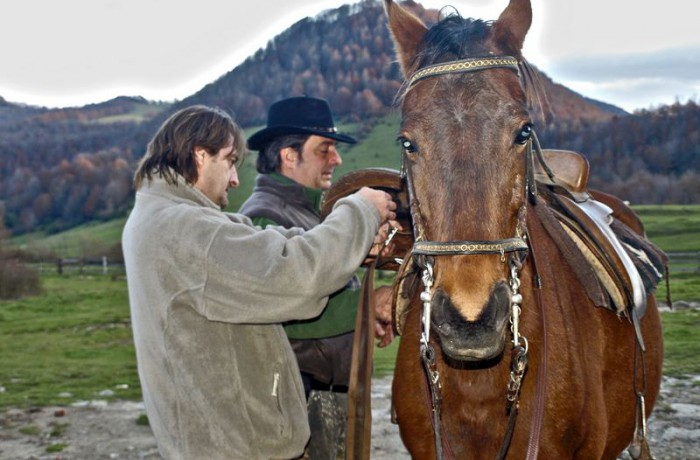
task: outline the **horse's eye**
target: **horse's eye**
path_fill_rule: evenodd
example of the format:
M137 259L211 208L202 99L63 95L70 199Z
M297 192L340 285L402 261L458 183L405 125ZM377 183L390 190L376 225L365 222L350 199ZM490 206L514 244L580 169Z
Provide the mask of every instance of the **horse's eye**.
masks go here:
M409 139L402 137L401 136L398 140L401 146L406 153L410 154L415 153L417 152L417 148Z
M516 138L516 143L523 145L523 144L528 143L527 142L531 137L533 129L531 124L528 123L523 126L518 134Z

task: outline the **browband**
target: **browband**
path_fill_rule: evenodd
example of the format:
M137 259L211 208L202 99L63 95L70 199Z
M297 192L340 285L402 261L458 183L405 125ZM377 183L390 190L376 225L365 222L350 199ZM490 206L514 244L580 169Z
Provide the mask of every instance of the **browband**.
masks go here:
M507 56L501 56L499 57L479 57L466 59L431 65L423 68L414 73L411 77L408 83L409 88L419 81L429 77L453 73L462 73L492 68L509 68L518 72L518 61L515 57Z

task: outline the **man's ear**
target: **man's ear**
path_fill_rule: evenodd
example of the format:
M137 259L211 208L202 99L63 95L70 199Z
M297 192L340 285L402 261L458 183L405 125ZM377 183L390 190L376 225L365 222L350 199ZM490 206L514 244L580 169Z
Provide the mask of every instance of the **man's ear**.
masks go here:
M201 147L195 147L193 152L196 165L199 167L203 166L205 156L207 153L205 149Z
M280 150L280 155L282 164L288 168L295 166L298 160L299 152L291 147L285 147Z

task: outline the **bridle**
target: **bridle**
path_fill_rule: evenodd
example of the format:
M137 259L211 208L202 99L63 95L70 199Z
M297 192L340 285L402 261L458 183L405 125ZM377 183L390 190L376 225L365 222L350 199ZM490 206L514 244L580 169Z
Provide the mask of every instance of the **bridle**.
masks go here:
M527 252L528 246L525 240L525 202L520 209L514 237L486 241L478 240L465 240L445 242L438 242L426 240L420 205L416 195L410 171L406 164L406 155L402 155L401 175L405 178L408 190L411 216L413 221L414 245L412 251L414 258L421 259L429 256L452 255L500 254L503 259L506 253ZM508 68L518 72L518 63L516 58L508 56L501 57L489 57L473 58L427 66L414 73L408 82L406 91L410 91L416 83L426 78L455 73L463 73L496 68ZM528 174L528 189L534 188L534 178ZM418 266L427 265L425 261ZM531 151L530 144L527 151Z
M517 411L519 391L527 365L528 343L526 338L520 334L519 327L522 299L519 289L520 285L519 273L531 249L527 239L526 216L528 199L534 199L537 193L534 177L534 156L542 160L541 149L533 130L532 136L526 143L526 175L525 198L519 210L513 236L494 240L431 241L427 239L419 201L416 195L410 167L406 165L407 157L405 151L402 157L401 174L407 185L413 227L414 243L412 250L412 261L422 270L423 292L419 295L423 305L421 324L420 355L427 377L432 408L437 458L443 459L443 445L440 426L441 414L441 383L436 361L436 353L430 341L430 329L434 258L438 256L499 255L505 263L507 252L510 271L509 285L511 289L511 307L510 318L512 337L511 371L506 398L509 415L508 428L498 458L504 458L511 440ZM500 68L510 69L519 73L518 59L510 56L487 56L453 61L424 67L413 74L405 86L406 93L423 79L450 74L472 72ZM532 432L528 458L536 458L539 439L538 430L534 448ZM544 388L538 384L538 396L544 401ZM546 173L552 173L542 161ZM449 453L449 445L445 444Z

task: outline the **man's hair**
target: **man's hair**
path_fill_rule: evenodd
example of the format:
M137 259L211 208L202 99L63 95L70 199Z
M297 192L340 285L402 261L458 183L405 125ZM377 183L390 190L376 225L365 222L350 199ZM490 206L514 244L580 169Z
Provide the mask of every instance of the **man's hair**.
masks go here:
M284 148L289 147L301 153L303 145L311 135L309 134L290 134L275 138L265 145L263 149L259 152L256 163L256 168L259 173L264 174L268 174L279 170L281 165L280 150Z
M193 105L173 113L161 126L149 143L145 154L137 167L134 177L134 187L137 191L143 184L144 179L151 181L155 174L171 184L177 184L176 174L181 176L190 184L195 183L199 177L194 159L194 148L201 147L210 155L215 155L223 148L233 143L233 150L241 161L247 153L245 138L242 130L227 113L217 108L200 105Z

